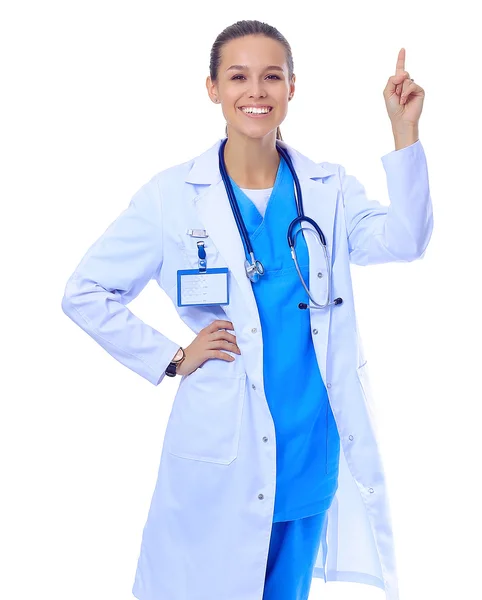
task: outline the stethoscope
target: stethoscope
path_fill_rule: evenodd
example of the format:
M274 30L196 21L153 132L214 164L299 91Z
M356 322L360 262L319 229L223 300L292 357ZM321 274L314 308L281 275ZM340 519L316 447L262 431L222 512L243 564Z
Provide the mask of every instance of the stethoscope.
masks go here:
M304 215L300 183L288 152L276 142L276 148L281 157L285 160L293 176L296 202L298 216L290 223L287 233L287 241L301 282L310 299L314 304L299 303L299 309L314 308L321 309L331 305L337 305L343 302L342 298L331 299L331 284L332 272L326 246L325 236L316 222L312 219ZM307 221L313 226L318 236L318 240L323 249L328 277L326 304L320 304L315 301L304 281L299 266L295 249L295 237L304 229L311 231L308 227L302 228L301 221ZM255 284L265 272L262 263L255 258L253 248L236 199L226 168L224 157L224 148L227 142L228 137L222 141L219 150L219 167L233 213L240 233L242 237L251 260L245 259L245 269L247 277ZM300 222L300 227L293 237L293 229Z

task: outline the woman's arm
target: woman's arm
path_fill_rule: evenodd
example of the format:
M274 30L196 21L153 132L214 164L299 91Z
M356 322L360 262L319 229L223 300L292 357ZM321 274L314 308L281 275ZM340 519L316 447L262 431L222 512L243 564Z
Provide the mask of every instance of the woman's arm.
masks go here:
M407 262L422 258L430 240L433 228L433 215L425 153L419 140L412 144L383 156L382 161L386 174L390 205L386 206L375 200L368 199L363 185L353 175L347 175L344 167L340 165L339 174L344 206L350 256L350 262L359 265L377 264L391 262Z
M156 175L135 193L128 206L89 249L67 282L61 305L64 312L110 354L117 360L155 385L159 384L165 375L164 371L181 345L169 339L134 315L125 305L135 298L162 266L162 211Z

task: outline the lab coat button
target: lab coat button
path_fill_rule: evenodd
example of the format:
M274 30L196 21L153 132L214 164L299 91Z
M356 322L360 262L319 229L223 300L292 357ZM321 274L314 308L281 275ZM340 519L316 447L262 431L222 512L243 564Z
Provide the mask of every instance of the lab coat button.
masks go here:
M252 389L255 390L256 388L256 387L253 383L252 385Z
M251 331L252 333L256 333L257 332L257 328L252 328Z
M318 331L315 327L315 329L313 329L313 333L316 334L318 333Z
M352 434L351 436L350 434L349 439L351 441L354 439Z
M265 436L261 439L263 439L263 442L267 442L268 441L268 437Z
M368 492L369 491L371 493L375 492L374 491L373 488L369 488Z
M264 495L263 494L259 494L258 497L261 501L264 497Z
M329 382L327 385L327 388L331 388L332 386L331 382L330 384Z
M322 272L318 272L318 278L321 278L323 276Z

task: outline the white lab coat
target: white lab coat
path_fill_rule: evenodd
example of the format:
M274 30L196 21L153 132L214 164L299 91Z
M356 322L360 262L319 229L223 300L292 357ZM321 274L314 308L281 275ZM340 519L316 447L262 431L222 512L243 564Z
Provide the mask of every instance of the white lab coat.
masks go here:
M157 480L143 534L133 593L140 600L262 600L274 504L276 473L275 429L263 388L263 335L252 286L244 271L245 253L217 165L220 140L198 157L158 173L134 195L128 207L91 246L68 281L62 301L63 311L120 362L157 386L163 379L165 369L180 345L140 320L126 306L153 277L174 303L180 318L196 333L218 318L232 321L241 353L231 362L211 358L190 375L181 378L167 426ZM412 261L423 257L431 236L433 220L426 161L422 146L419 142L381 157L387 178L390 207L368 199L361 183L340 165L328 162L316 163L281 141L291 156L301 184L305 214L316 220L324 233L333 267L332 298L343 297L343 304L311 312L312 339L341 440L339 484L320 545L313 577L374 585L385 591L386 600L398 600L399 596L390 509L377 436L366 363L356 321L349 262L360 265ZM198 267L196 239L186 233L193 228L205 229L208 267L229 267L230 304L222 307L177 307L177 270ZM324 256L313 235L306 233L310 266L310 287L316 299L325 298L326 273Z

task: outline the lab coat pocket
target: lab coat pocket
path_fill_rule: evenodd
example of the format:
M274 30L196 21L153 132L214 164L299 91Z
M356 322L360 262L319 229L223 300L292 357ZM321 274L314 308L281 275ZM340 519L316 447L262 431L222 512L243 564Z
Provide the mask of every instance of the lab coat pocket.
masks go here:
M228 465L237 457L240 435L242 412L245 398L246 382L246 374L233 372L223 373L223 367L228 367L232 365L208 365L213 361L220 363L215 359L210 359L204 365L185 378L180 385L174 401L169 427L170 429L167 443L169 453L182 458Z

